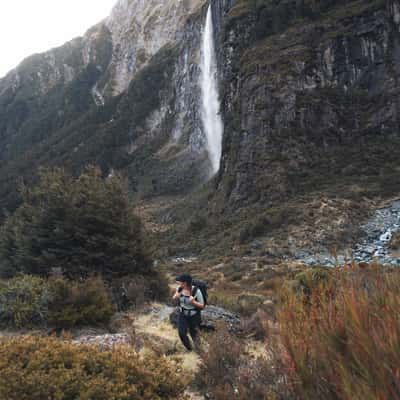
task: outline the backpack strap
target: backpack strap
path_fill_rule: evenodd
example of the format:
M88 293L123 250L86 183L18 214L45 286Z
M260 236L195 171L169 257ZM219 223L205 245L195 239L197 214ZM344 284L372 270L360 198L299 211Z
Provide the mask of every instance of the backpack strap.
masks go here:
M192 292L192 297L194 297L197 301L197 294L200 289L198 288L200 287L194 286L193 285ZM196 307L196 311L199 313L201 313L201 309L200 309Z

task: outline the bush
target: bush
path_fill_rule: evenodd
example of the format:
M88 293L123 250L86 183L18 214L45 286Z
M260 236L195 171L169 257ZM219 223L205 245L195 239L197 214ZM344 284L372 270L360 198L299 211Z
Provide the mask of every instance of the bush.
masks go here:
M310 295L314 289L319 287L323 284L328 284L331 280L331 272L327 268L319 267L314 267L316 268L311 268L307 270L296 275L294 285L295 288L302 291L305 295Z
M267 338L268 334L268 315L263 310L259 310L251 316L241 321L241 330L246 338L252 338L255 340L263 341Z
M0 281L0 325L3 327L20 328L25 327L31 327L39 325L45 325L47 322L48 306L49 294L47 282L39 277L27 276L21 276L8 281Z
M170 295L168 283L168 279L164 273L155 270L151 276L129 276L115 280L111 283L114 302L117 306L118 310L125 310L129 308L139 308L144 305L146 300L157 301L165 301Z
M277 354L270 353L270 359L260 356L254 359L249 358L242 364L238 373L237 380L236 399L241 400L286 400L295 399L292 392L283 375L281 375L281 361L276 358ZM222 397L221 399L229 400L233 397ZM275 363L273 366L273 359Z
M114 308L111 301L111 297L109 292L100 278L88 278L87 280L79 282L70 281L60 278L50 280L50 295L48 321L51 326L57 329L67 329L72 327L85 325L89 326L96 325L104 325L108 324L114 312Z
M281 227L285 224L286 225L293 223L295 219L292 210L289 208L284 208L276 207L268 210L268 213L265 215L260 214L253 218L249 221L245 221L242 227L239 232L239 243L244 244L249 242L258 237L260 237L270 233L275 230L279 229Z
M129 308L138 308L145 304L145 292L146 294L145 282L143 277L126 277L115 280L111 283L112 287L112 292L114 303L116 304L119 311L123 311Z
M22 203L13 215L9 216L0 232L0 275L7 276L20 272L36 275L48 276L54 268L61 269L64 275L73 278L86 277L95 273L101 273L105 278L110 279L130 274L147 274L150 270L150 264L144 250L141 222L133 213L133 208L129 201L126 181L117 175L103 179L100 170L94 167L89 167L77 178L73 178L60 169L40 171L39 184L34 188L21 187Z
M239 235L239 242L242 244L246 243L252 240L257 237L261 236L266 233L269 229L269 221L266 217L261 217L248 223L240 230Z
M190 221L187 230L189 234L193 233L197 233L203 230L207 227L208 223L207 219L205 216L199 215L195 215Z
M267 344L268 358L264 356L253 358L247 353L244 344L230 334L227 329L220 326L216 333L211 336L207 353L202 354L203 362L196 377L197 383L203 390L207 390L208 398L215 400L228 400L232 399L247 400L291 399L292 393L284 375L279 347L272 339Z
M146 276L146 298L155 301L165 301L170 298L170 294L169 281L167 275L160 271L152 272L151 276Z
M358 269L339 272L329 284L322 284L314 287L310 293L288 293L279 315L282 338L287 352L288 364L292 372L291 377L300 396L309 399L400 399L400 272L387 273L383 270Z
M232 312L239 314L243 316L248 317L255 313L257 310L263 306L263 302L265 299L261 296L247 293L239 291L235 288L235 290L231 292L227 286L224 291L224 288L217 287L210 290L209 293L209 304L213 304L227 309Z
M238 310L241 315L246 316L248 317L252 315L262 306L265 299L263 296L261 296L253 294L246 293L244 294L239 295L237 300L239 308Z
M103 325L108 323L114 311L108 290L100 278L90 278L84 281L78 282L69 281L63 278L46 280L42 278L28 275L21 275L10 280L0 282L0 325L5 328L28 328L48 326L58 329L70 328L80 325Z
M10 400L41 400L46 399L69 400L143 400L184 399L183 393L184 387L181 377L175 374L174 369L164 358L156 358L150 355L144 361L129 347L123 347L117 348L112 351L101 351L95 347L73 344L52 338L20 337L0 341L0 398Z
M217 395L214 399L220 400L235 397L234 388L235 387L236 373L240 363L240 358L242 354L242 348L240 342L231 335L225 327L219 325L217 333L211 336L209 343L209 348L207 352L201 355L203 362L200 367L196 380L200 387L206 387L208 390ZM228 397L222 397L217 393L223 393Z

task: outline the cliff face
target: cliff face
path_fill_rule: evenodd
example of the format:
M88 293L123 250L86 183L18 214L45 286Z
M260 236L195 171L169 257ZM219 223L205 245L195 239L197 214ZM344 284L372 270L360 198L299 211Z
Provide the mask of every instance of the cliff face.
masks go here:
M249 1L243 1L231 10L224 38L225 118L227 124L219 186L221 207L242 205L257 202L268 204L329 185L363 185L368 178L374 182L376 191L383 195L398 192L399 118L399 104L400 4L397 0L379 1L348 1L302 2L286 0L278 2L268 1L258 2L258 6ZM341 191L348 190L342 186Z
M101 90L109 95L115 96L127 90L133 76L164 46L169 43L182 41L185 33L185 26L188 16L196 11L204 2L200 0L168 1L147 0L119 0L105 24L111 33L113 45L112 59L108 71L108 78Z
M229 216L242 209L268 209L318 193L349 198L356 202L363 198L390 197L400 192L399 165L400 147L399 140L400 0L259 0L213 0L212 5L222 108L221 112L225 125L221 169L208 186L207 208L218 215ZM186 194L201 186L209 178L210 166L200 114L201 105L199 84L201 36L208 4L206 0L161 1L157 0L119 0L109 18L89 30L85 36L44 54L31 57L0 81L0 197L2 207L15 205L15 182L20 175L29 179L39 165L62 165L76 173L87 163L98 163L106 174L115 169L121 170L129 177L132 190L138 197Z
M199 67L201 33L205 1L198 0L166 1L119 0L109 18L88 31L86 35L49 52L31 57L0 81L0 157L2 172L3 205L14 202L14 191L9 191L10 184L19 175L28 176L40 165L62 165L74 171L91 162L100 164L106 173L113 169L122 169L129 174L133 190L141 196L168 193L184 193L205 180L210 172L200 120Z

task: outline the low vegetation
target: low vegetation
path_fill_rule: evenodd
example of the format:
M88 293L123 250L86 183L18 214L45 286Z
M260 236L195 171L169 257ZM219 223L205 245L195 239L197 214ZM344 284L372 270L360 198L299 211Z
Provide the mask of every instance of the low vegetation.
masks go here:
M140 219L134 214L133 205L129 198L127 184L121 176L115 175L104 178L98 168L90 166L78 177L73 177L61 169L41 170L39 174L39 183L34 187L20 186L21 203L15 213L9 216L0 229L0 284L0 326L7 328L47 327L57 329L69 329L77 326L106 325L115 311L143 305L147 300L162 300L168 295L168 283L164 275L154 269L146 250L145 237Z
M37 326L44 326L48 318L48 310L50 294L49 293L49 287L47 283L42 277L22 276L8 281L0 281L0 326L4 328L27 328Z
M57 329L67 329L79 326L95 326L108 324L115 310L114 306L112 303L110 291L105 285L101 278L90 278L83 281L70 281L60 278L49 281L48 325Z
M185 383L170 364L163 358L158 358L148 355L144 361L130 347L123 347L117 348L112 351L102 351L92 346L74 344L54 338L22 337L10 339L4 339L0 341L0 398L10 400L41 400L46 399L69 400L151 400L184 399L183 391Z
M202 363L196 378L197 384L203 391L207 391L208 398L215 400L222 400L235 399L242 400L289 399L291 395L290 388L282 371L283 367L272 337L267 342L267 350L262 354L252 356L246 349L246 343L236 338L221 325L217 332L209 338L208 351L202 354Z
M0 233L0 271L3 278L0 282L0 327L4 329L23 329L38 328L58 331L85 326L108 326L115 311L141 307L147 300L165 300L168 296L168 282L161 272L178 273L183 269L210 283L209 302L237 312L243 318L240 334L235 336L222 326L208 336L207 352L201 354L202 362L195 379L197 386L213 400L238 399L324 399L328 400L373 399L400 399L400 274L398 270L365 264L332 269L269 264L254 258L223 259L211 268L200 260L185 260L161 266L156 270L150 265L140 220L134 214L123 179L117 176L104 179L97 168L90 167L77 179L60 170L42 171L39 185L33 188L22 187L22 203L13 215L9 216ZM55 399L60 400L85 399L89 400L182 399L187 379L163 359L148 353L144 361L129 347L100 352L98 348L73 344L64 338L19 337L0 340L0 398L24 400ZM245 243L279 225L281 214L255 220L238 232L240 242ZM192 220L191 230L200 232L206 228L204 218ZM249 343L263 350L257 354L251 352ZM394 236L390 246L396 250L398 237Z
M115 310L111 297L111 293L103 281L99 278L90 278L80 281L70 281L64 278L48 279L26 275L22 275L6 281L0 281L0 327L12 329L43 328L48 327L56 330L73 328L80 326L88 326L107 325Z
M332 279L314 279L315 285L306 284L307 290L299 292L288 291L279 314L282 341L286 350L288 370L294 387L301 398L310 399L400 399L400 275L398 271L386 271L378 266L370 266L365 269L354 268L344 269L332 274Z

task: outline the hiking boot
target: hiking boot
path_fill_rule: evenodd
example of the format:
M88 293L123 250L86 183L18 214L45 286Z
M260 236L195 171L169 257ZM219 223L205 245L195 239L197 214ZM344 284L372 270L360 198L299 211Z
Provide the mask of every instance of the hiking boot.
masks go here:
M200 354L202 351L201 341L200 338L196 338L195 342L194 340L193 343L193 350L198 354Z

